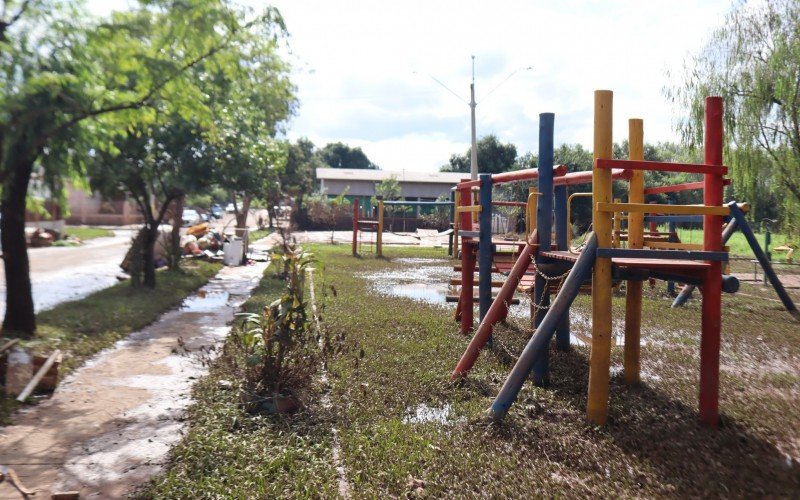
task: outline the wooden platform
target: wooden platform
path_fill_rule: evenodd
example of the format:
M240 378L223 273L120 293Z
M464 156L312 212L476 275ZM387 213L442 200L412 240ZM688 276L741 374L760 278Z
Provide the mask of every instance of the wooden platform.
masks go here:
M612 258L612 265L620 267L645 269L664 270L694 270L703 271L709 268L709 264L703 261L683 260L654 259L616 258ZM557 260L571 262L575 262L580 254L563 251L551 251L549 252L541 252L540 256Z

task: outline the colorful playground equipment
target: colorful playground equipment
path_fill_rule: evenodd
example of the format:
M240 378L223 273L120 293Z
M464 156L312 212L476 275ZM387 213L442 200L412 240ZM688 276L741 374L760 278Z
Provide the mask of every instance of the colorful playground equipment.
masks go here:
M449 207L451 212L450 219L452 222L454 215L453 209L454 205L454 201L406 201L402 200L390 201L386 201L379 197L377 206L375 219L366 219L361 217L358 200L354 200L353 207L352 252L353 257L361 254L361 248L365 242L364 239L364 234L375 233L375 252L378 257L383 257L384 214L387 206L428 207ZM450 236L449 254L452 255L454 238L452 231L447 231L440 236Z
M719 366L722 292L734 293L739 287L735 277L723 275L723 266L729 255L723 244L737 226L749 240L755 240L743 215L749 207L732 202L723 205L723 188L727 171L722 161L722 98L706 98L705 123L705 156L703 165L643 161L643 121L637 118L629 121L629 160L612 159L612 91L595 91L594 167L590 172L566 173L564 168L553 168L553 113L540 114L538 169L479 176L479 180L462 182L456 186L457 200L455 212L461 245L461 290L458 310L462 333L467 334L473 328L474 272L478 270L479 325L453 373L453 378L465 377L490 339L493 325L505 318L514 293L520 285L532 288L531 320L534 332L490 408L490 417L502 420L531 372L535 383L546 383L548 375L548 348L555 334L557 349L569 348L569 307L582 289L592 294L592 327L587 417L596 424L604 424L607 420L612 329L611 301L613 288L624 281L626 286L624 377L626 384L639 381L642 281L657 279L702 287L699 408L701 421L713 426L718 423ZM501 265L496 258L503 241L493 240L490 227L492 204L492 184L538 179L537 191L530 194L526 211L537 215L529 218L527 239L518 243L512 258ZM592 229L579 249L570 248L567 185L592 184ZM645 234L644 223L674 223L685 220L703 222L703 244L687 244L653 230ZM703 189L703 205L645 204L645 195L666 190ZM645 189L644 172L649 171L703 173L703 182ZM623 203L612 198L612 180L628 179L628 201ZM496 296L492 300L492 272L508 272ZM773 284L789 312L798 313L775 276ZM478 188L478 200L473 195L473 188ZM766 260L764 270L772 268ZM755 251L758 242L750 241ZM730 221L722 231L725 218Z

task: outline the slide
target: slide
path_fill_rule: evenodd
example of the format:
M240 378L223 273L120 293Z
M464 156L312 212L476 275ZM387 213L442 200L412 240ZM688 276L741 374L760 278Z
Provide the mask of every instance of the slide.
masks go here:
M598 245L596 234L591 232L585 246L547 312L523 351L494 401L489 411L489 416L494 420L501 420L513 403L535 364L548 348L551 338L564 315L569 314L569 308L579 293L581 285L589 276L594 264Z

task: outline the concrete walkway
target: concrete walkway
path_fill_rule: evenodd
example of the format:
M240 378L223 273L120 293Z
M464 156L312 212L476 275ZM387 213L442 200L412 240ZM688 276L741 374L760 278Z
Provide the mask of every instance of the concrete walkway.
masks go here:
M190 403L190 389L196 378L205 374L206 369L202 362L209 349L220 345L228 333L236 311L260 280L267 264L259 263L251 266L225 268L196 294L187 299L180 309L166 313L157 322L102 352L62 383L50 399L15 415L15 425L0 429L0 464L13 468L27 487L39 490L35 498L48 498L53 491L79 490L82 497L121 498L159 471L170 449L182 436L184 410ZM24 498L7 481L0 484L0 498Z

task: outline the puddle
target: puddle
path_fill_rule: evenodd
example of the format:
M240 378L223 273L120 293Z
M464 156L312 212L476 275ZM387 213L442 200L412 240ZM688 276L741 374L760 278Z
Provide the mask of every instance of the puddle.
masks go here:
M403 419L403 423L410 424L415 424L434 423L444 425L455 422L449 419L452 407L449 403L440 408L431 407L423 403L413 408L408 408L406 416Z
M228 300L231 294L227 291L216 291L200 290L194 295L184 300L180 308L182 311L191 312L215 312L221 307L228 305Z
M448 293L448 287L443 285L439 286L422 283L408 283L395 285L389 288L389 294L397 296L410 298L436 304L442 304L446 302L446 297Z
M399 297L409 298L432 304L445 304L447 294L455 293L453 288L448 285L452 273L452 264L439 259L409 258L395 259L394 262L406 265L408 267L376 273L360 275L371 282L373 290L381 294Z

